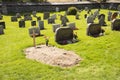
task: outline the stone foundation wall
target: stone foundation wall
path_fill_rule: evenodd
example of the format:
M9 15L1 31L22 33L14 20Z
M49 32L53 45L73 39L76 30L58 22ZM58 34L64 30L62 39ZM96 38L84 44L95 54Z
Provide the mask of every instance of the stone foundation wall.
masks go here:
M87 7L95 9L100 8L101 5L103 7L101 8L108 9L111 4L113 4L114 8L113 6L112 9L116 9L119 4L120 6L120 3L100 3L102 4L98 3L52 3L54 4L48 3L12 3L10 4L1 4L0 6L0 10L2 13L2 7L3 5L6 6L7 12L9 13L24 12L30 12L34 11L41 12L50 12L55 11L56 7L58 7L60 11L62 11L66 10L70 7L73 6L78 8L79 9L85 9L83 8Z

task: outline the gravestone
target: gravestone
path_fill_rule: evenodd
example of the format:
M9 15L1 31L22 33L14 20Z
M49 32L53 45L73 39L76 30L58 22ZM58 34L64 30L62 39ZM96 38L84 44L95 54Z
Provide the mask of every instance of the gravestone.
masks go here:
M72 22L67 24L69 28L71 28L73 30L77 29L76 28L75 22Z
M56 7L55 11L58 12L59 12L59 7Z
M19 21L19 26L20 28L24 28L25 26L25 21L23 19Z
M85 7L85 11L88 11L90 9L87 7Z
M3 34L4 34L4 30L3 25L0 25L0 35Z
M106 26L105 17L105 16L106 15L102 14L98 16L100 26L101 25L102 26Z
M37 17L36 14L38 13L35 11L32 12L33 17Z
M120 11L120 5L118 5L117 10Z
M111 20L112 14L113 13L109 11L108 14L108 21L111 21L112 19Z
M55 23L55 19L49 18L48 19L48 24L52 24Z
M55 20L57 17L56 13L55 15L54 13L50 18Z
M99 24L91 23L89 24L88 25L87 30L87 34L88 36L92 36L95 37L100 36L101 32L103 35L104 31Z
M74 39L73 38L73 30L71 28L67 27L60 27L62 28L57 28L57 30L55 32L55 41L60 44L64 43L66 41Z
M117 18L118 14L117 12L114 12L112 16L112 20Z
M77 19L79 19L79 14L76 14L75 17Z
M68 18L65 16L61 16L60 20L61 18L61 22L62 26L66 26L67 24L65 23L69 22Z
M85 14L84 16L85 20L87 18L87 14Z
M113 30L120 31L120 19L115 19L112 21L111 28Z
M44 29L44 21L38 21L38 25L41 31L42 30Z
M53 32L55 32L58 27L59 29L60 25L61 24L54 24L52 25L53 29Z
M7 28L5 26L5 22L3 20L1 23L0 21L0 25L2 25L3 29Z
M16 16L12 16L11 18L11 22L17 22L17 17Z
M37 21L41 20L41 19L40 15L38 18L37 16Z
M33 31L34 29L35 37L41 36L40 35L40 28L38 27L33 27L29 28L29 34L32 38L33 36Z
M50 17L50 13L48 12L44 12L43 19L48 19Z
M16 17L18 18L22 18L21 17L20 13L16 13Z
M30 14L31 13L25 13L24 15L24 19L25 21L30 20L32 20L32 18Z
M93 15L94 20L99 14L99 10L96 10Z
M31 26L36 26L36 21L31 21Z
M2 14L0 12L0 20L4 19L3 18Z
M94 23L94 20L93 15L91 15L87 17L87 23Z

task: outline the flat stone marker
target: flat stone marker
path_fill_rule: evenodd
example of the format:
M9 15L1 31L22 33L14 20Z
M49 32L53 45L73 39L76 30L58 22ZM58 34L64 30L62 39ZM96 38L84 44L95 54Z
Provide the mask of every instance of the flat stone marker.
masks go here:
M19 22L19 26L20 28L24 28L25 26L25 21L24 20L20 20Z
M53 32L55 32L58 27L59 29L60 25L61 24L54 24L52 25L53 29Z
M35 37L41 36L40 35L40 28L38 27L33 27L29 28L29 34L32 38L33 36L33 31L34 29Z
M112 21L111 28L113 30L120 31L120 19L115 19Z
M38 21L38 25L41 31L42 30L44 29L44 21Z
M4 30L3 25L0 25L0 35L4 34Z
M87 34L88 36L92 36L95 37L100 36L100 33L104 33L104 30L102 29L100 24L90 23L89 25L88 23Z

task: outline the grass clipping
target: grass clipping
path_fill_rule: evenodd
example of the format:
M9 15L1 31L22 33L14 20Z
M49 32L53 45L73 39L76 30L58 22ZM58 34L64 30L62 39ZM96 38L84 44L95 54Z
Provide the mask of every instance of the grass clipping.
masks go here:
M61 49L51 46L40 45L38 46L35 48L36 47L32 47L25 49L26 58L32 59L37 61L40 62L51 65L55 66L66 67L70 67L79 63L80 59L81 60L79 56L77 55L72 51L67 51L63 49Z

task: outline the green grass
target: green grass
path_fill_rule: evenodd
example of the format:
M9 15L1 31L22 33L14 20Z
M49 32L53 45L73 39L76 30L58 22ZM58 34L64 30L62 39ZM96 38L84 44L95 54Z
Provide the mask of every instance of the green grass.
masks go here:
M10 22L10 16L4 16L4 20L6 21L6 26L5 33L4 35L0 35L0 80L120 80L120 44L119 46L120 40L120 32L116 31L111 31L111 23L107 22L108 27L101 27L105 29L105 35L100 37L95 38L87 36L86 33L86 28L87 26L86 21L84 18L85 11L84 11L80 13L80 16L81 20L75 20L75 16L68 16L70 22L76 22L76 26L80 29L74 31L78 33L79 42L72 44L64 45L60 45L55 42L54 41L54 34L52 31L52 25L47 23L46 19L45 22L45 30L41 30L41 33L45 35L50 37L50 44L63 49L75 51L83 60L79 63L79 65L71 67L72 68L65 68L55 67L51 66L28 59L25 58L25 55L23 50L28 47L33 46L32 38L30 36L29 38L28 29L30 26L30 21L26 21L26 28L19 28L17 22ZM46 43L45 42L43 36L36 38L36 44ZM101 13L107 14L108 10L101 10ZM60 23L59 19L59 15L56 21L56 23ZM42 17L43 13L36 14ZM64 12L60 12L59 14L64 14ZM36 20L35 17L34 20ZM98 20L95 21L98 22ZM51 13L52 14L55 12Z

